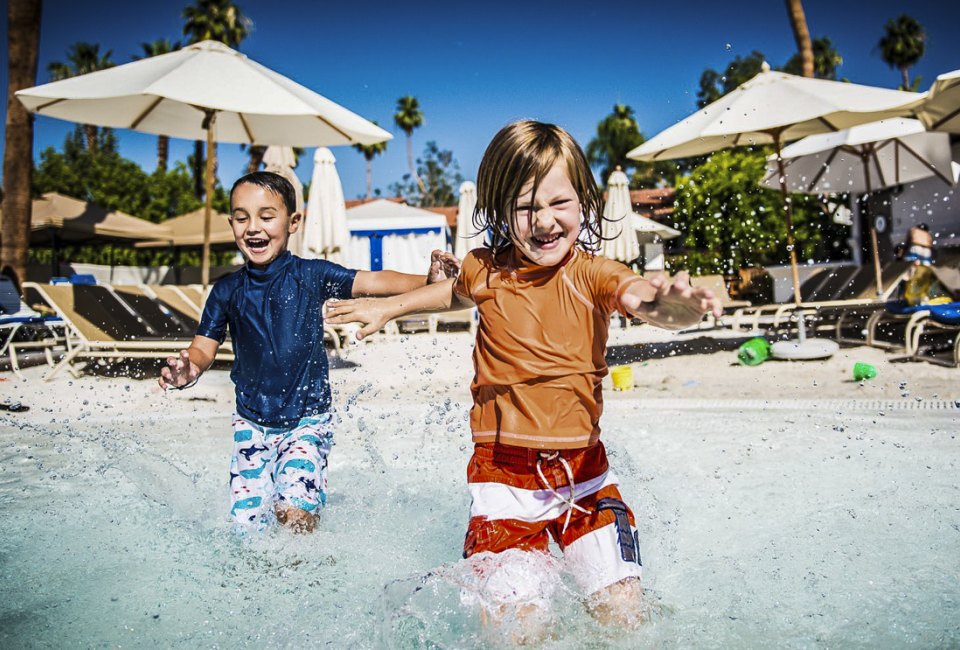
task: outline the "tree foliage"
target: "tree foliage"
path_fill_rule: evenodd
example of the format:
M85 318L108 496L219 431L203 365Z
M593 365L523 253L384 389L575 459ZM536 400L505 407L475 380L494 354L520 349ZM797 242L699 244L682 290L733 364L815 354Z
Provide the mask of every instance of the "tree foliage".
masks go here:
M699 84L700 88L697 93L698 103L698 108L702 108L722 97L761 72L765 57L761 52L754 50L750 55L743 57L737 55L728 65L723 74L708 68L702 73Z
M96 152L91 152L84 147L81 127L77 127L65 140L62 152L50 147L43 151L33 177L33 193L57 192L156 222L202 207L204 203L195 197L192 190L192 179L185 165L179 162L170 170L157 170L149 175L134 162L122 157L117 150L117 137L111 129L100 129ZM230 206L225 192L219 185L215 188L214 209L226 212Z
M387 147L387 141L367 145L363 144L357 144L353 145L354 149L361 153L365 159L366 167L366 198L373 198L372 175L372 162L375 157L384 153ZM377 124L376 120L372 123Z
M735 273L738 268L788 263L786 223L780 192L758 186L765 174L766 147L754 150L738 149L717 152L677 183L673 226L683 233L682 245L686 252L671 259L671 271L686 270L694 275ZM800 261L822 262L845 257L847 230L822 213L817 197L794 194L790 197L793 213L794 232Z
M904 14L895 19L888 21L884 28L884 35L879 41L877 46L883 59L891 68L898 69L901 73L901 90L916 90L921 80L918 76L911 85L909 78L909 70L921 59L925 52L926 32L917 20L908 15Z
M423 184L422 190L409 174L404 175L402 182L392 184L389 188L392 193L403 197L408 204L423 207L451 206L456 204L458 187L463 181L459 166L453 155L452 151L440 149L435 141L428 141L422 157L417 159L417 175Z
M85 42L76 42L68 48L66 62L54 61L47 65L52 81L56 81L78 76L113 67L115 63L111 59L112 49L100 54L99 45ZM84 128L87 149L94 151L97 145L98 128L94 125L86 124Z
M61 152L51 147L43 151L33 175L33 193L38 195L48 192L56 192L156 222L203 207L203 202L194 196L191 175L184 163L178 161L171 170L157 170L149 174L132 161L122 157L117 150L117 137L111 129L100 129L97 150L92 153L84 147L82 128L78 126L66 138ZM78 245L61 246L59 257L80 263L152 265L176 264L181 265L199 265L200 256L199 250L188 249L180 252L176 260L168 249L134 249L130 246L116 244ZM229 211L229 200L223 188L217 183L214 193L213 209L222 212ZM37 263L50 263L53 253L49 248L32 247L29 252L30 261ZM216 255L214 263L225 263L234 255L230 252Z
M252 21L244 15L239 7L229 0L197 0L195 4L184 8L182 14L184 20L183 35L188 37L190 43L195 43L206 40L215 40L234 48L239 48L240 44L249 34L253 26Z
M819 37L812 40L814 68L814 76L821 79L836 80L838 67L843 63L842 57L834 47L829 37ZM783 71L800 76L802 70L802 63L800 54L794 54L783 67Z

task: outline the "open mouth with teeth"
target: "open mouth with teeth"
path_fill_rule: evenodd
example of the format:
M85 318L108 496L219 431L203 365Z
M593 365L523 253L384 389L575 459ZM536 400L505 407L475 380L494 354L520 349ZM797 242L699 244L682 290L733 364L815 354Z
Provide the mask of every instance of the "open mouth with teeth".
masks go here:
M254 238L244 240L248 250L252 253L261 253L266 250L269 243L267 239Z
M552 233L554 234L531 236L531 240L539 247L548 247L560 240L562 236L562 233Z

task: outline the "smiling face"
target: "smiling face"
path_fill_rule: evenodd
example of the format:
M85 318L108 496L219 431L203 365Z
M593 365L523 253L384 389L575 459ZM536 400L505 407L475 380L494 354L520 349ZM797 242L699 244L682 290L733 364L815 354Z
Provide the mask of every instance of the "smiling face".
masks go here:
M300 213L289 214L280 195L266 188L250 183L242 183L235 188L231 197L231 211L230 222L237 245L250 264L255 267L265 267L286 251L290 234L296 232L300 221Z
M581 230L581 211L579 197L569 178L565 163L557 162L545 175L533 195L533 178L524 184L516 200L511 231L511 239L519 251L533 263L543 266L554 266L563 262L576 243Z

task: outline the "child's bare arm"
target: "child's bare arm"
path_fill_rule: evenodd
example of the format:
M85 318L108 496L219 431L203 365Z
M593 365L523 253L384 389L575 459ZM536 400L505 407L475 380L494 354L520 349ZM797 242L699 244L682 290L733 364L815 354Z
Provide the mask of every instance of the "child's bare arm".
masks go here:
M167 358L167 366L162 369L159 384L162 389L174 388L178 389L187 387L193 383L212 365L220 346L219 342L204 336L196 335L187 349L181 351L178 356L171 356Z
M716 318L722 315L722 306L719 299L708 289L691 286L687 272L679 272L669 285L663 277L634 282L626 288L621 298L621 303L632 315L640 318L653 325L667 329L682 329L698 323L707 312L712 313Z
M423 286L455 277L460 268L460 261L450 253L438 250L433 250L427 276L401 273L393 271L358 271L355 277L352 294L354 298L363 297L392 296L412 291Z
M453 289L454 279L450 279L423 286L413 291L395 296L377 299L354 299L328 303L325 321L337 324L358 322L364 325L356 334L358 341L378 331L390 320L413 313L424 312L436 312L469 307L473 304L457 294Z

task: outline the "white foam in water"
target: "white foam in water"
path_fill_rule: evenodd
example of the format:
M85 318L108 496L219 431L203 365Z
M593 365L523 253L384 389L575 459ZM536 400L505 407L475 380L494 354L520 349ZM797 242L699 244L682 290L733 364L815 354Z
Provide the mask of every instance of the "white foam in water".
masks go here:
M628 399L609 400L603 422L609 456L639 525L645 585L666 612L635 631L604 628L593 620L561 563L529 556L508 567L490 558L459 560L469 511L464 469L471 449L464 404L425 396L422 404L401 404L371 389L343 409L330 465L330 500L314 535L296 536L280 529L238 539L226 519L230 424L225 405L209 405L216 415L163 413L112 416L94 403L80 418L39 412L0 415L0 647L194 647L481 648L505 642L511 633L508 613L503 635L480 622L479 610L500 600L539 604L549 616L545 648L950 647L960 645L960 497L956 480L960 459L955 411L791 409L788 401L773 409L664 409Z

